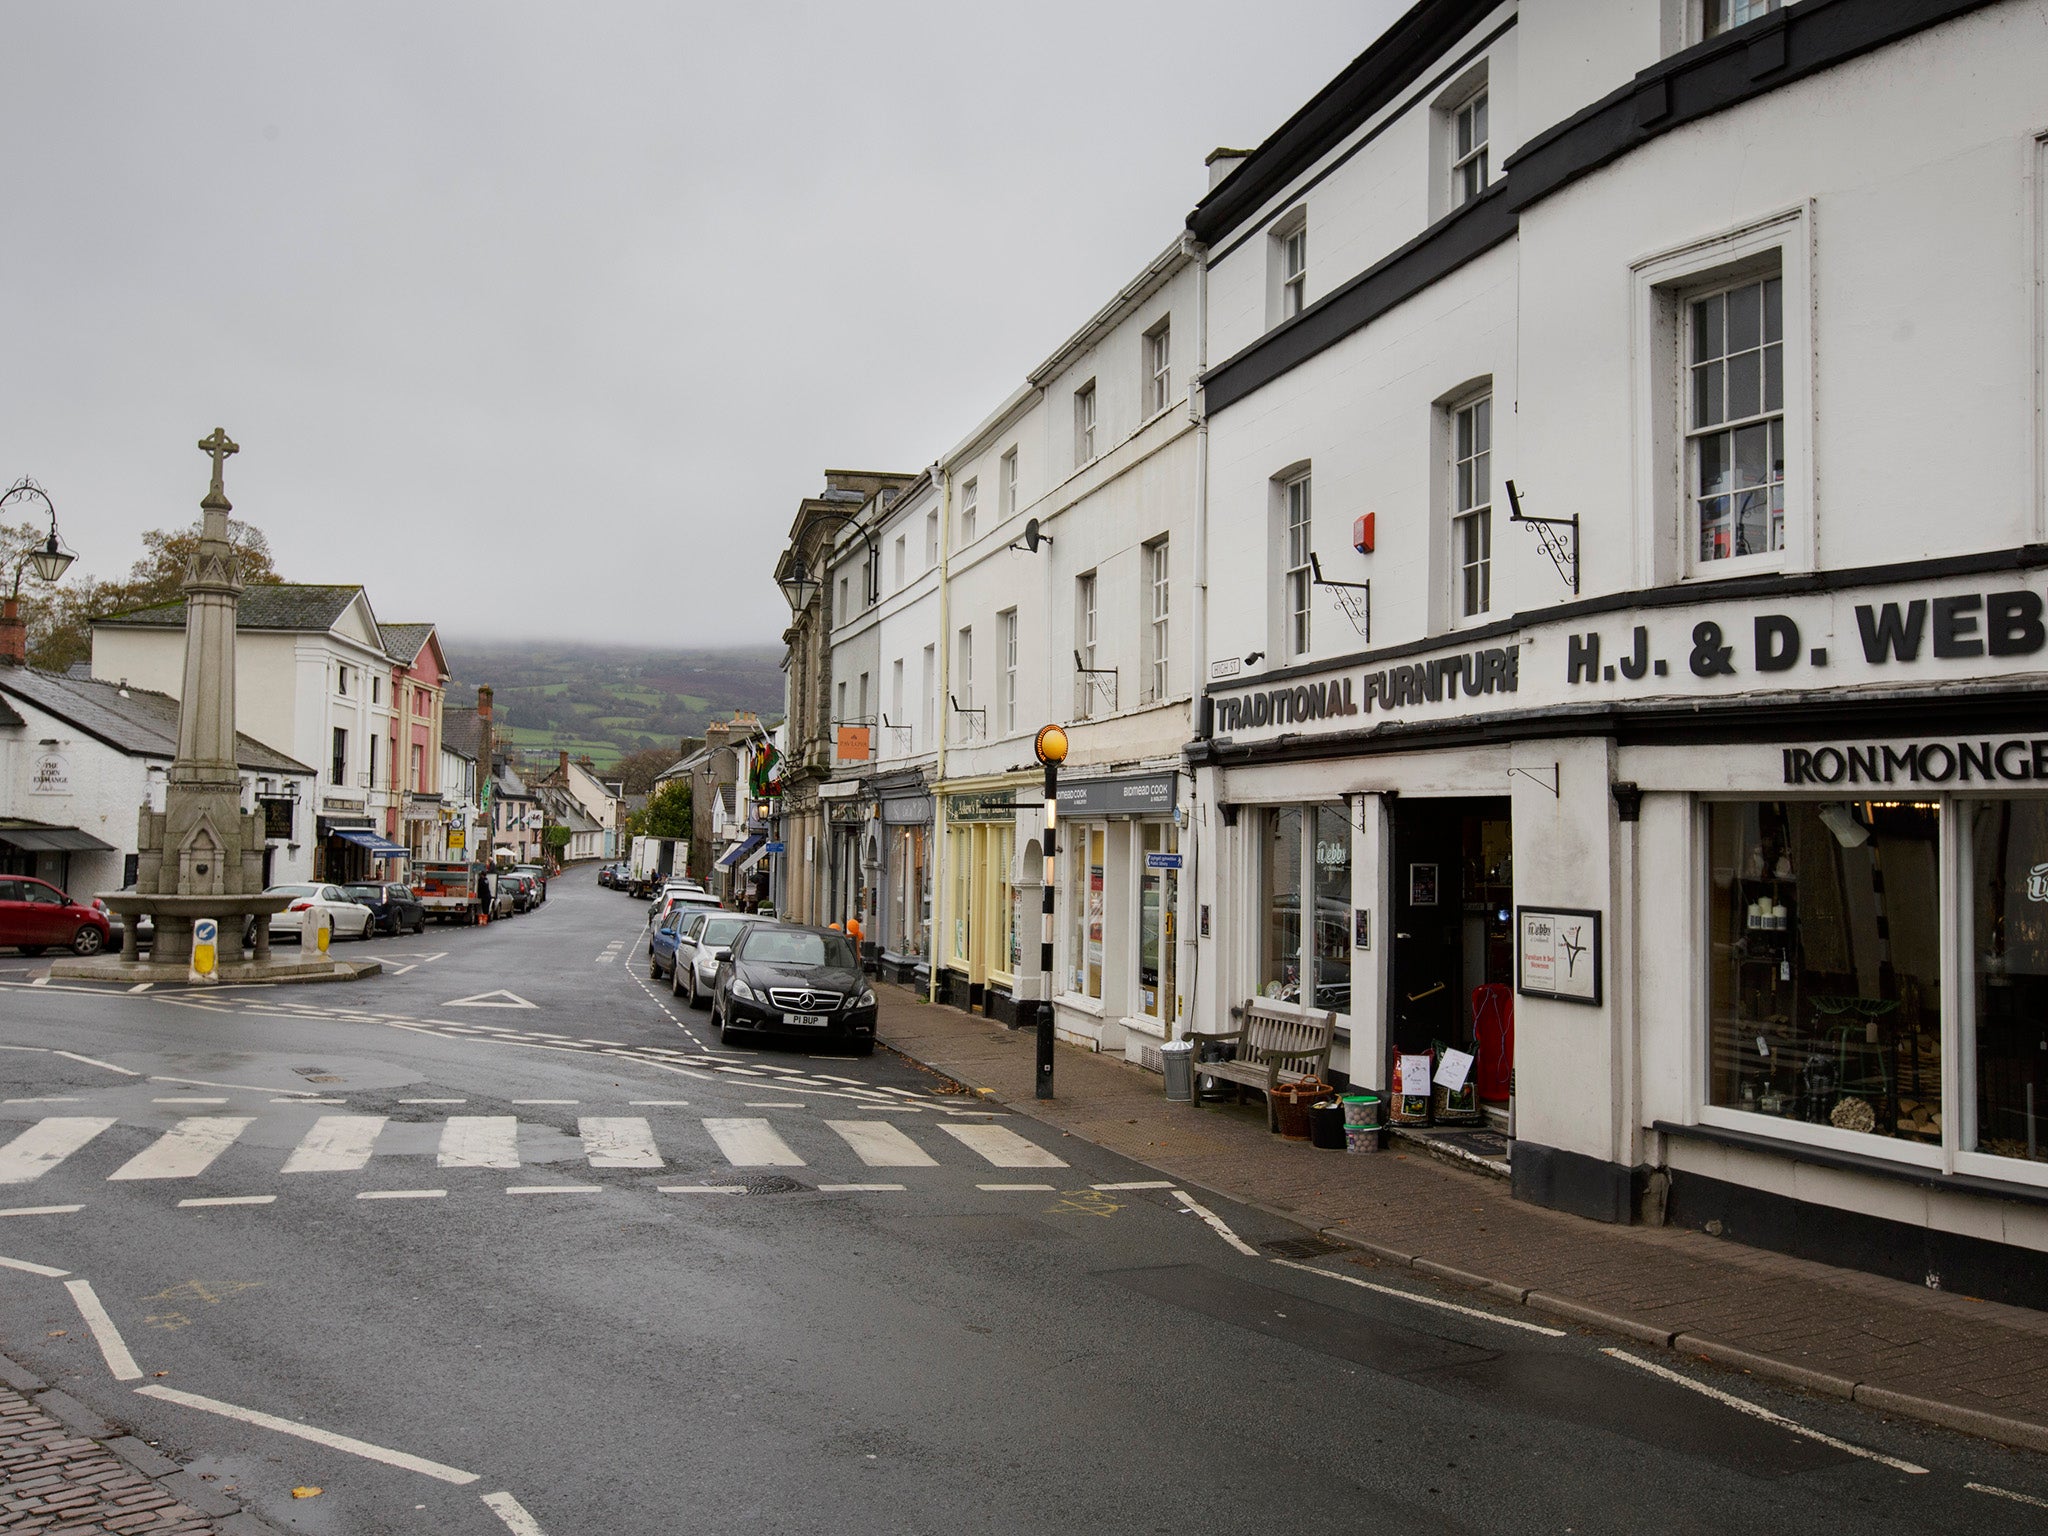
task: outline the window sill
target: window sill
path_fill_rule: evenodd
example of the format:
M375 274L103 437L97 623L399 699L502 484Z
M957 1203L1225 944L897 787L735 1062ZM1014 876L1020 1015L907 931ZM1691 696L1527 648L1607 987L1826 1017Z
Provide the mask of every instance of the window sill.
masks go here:
M1168 1037L1168 1031L1161 1021L1145 1015L1131 1016L1126 1015L1118 1021L1125 1029L1153 1038L1164 1040Z
M1931 1189L2000 1199L2048 1208L2048 1189L1968 1174L1947 1174L1937 1169L1907 1164L1865 1154L1835 1150L1761 1134L1700 1124L1686 1125L1660 1120L1651 1122L1650 1129L1662 1135L1705 1142Z
M1083 994L1061 993L1054 998L1055 1007L1087 1015L1099 1021L1106 1017L1106 1011L1102 1002L1098 999L1090 998Z

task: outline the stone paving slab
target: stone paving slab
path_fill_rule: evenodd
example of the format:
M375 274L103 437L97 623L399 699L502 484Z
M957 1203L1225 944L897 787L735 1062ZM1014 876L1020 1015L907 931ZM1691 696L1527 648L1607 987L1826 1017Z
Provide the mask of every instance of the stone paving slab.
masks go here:
M1796 1383L1816 1372L1855 1385L1860 1397L1894 1411L2048 1452L2048 1313L1988 1302L1748 1247L1689 1230L1610 1226L1515 1201L1503 1181L1452 1167L1417 1150L1356 1156L1285 1141L1267 1132L1263 1107L1170 1105L1158 1074L1074 1046L1057 1047L1054 1101L1036 1101L1033 1036L880 984L879 1038L908 1057L1031 1117L1225 1196L1284 1215L1333 1238L1430 1261L1515 1290L1540 1292L1629 1336L1690 1334L1725 1358L1763 1361L1749 1368ZM1352 1261L1368 1267L1388 1262L1361 1251Z

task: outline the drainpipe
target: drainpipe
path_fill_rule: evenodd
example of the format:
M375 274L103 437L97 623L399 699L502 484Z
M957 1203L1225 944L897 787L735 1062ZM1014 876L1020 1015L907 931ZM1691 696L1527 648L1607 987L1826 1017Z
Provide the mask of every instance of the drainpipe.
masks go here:
M1190 702L1190 733L1202 733L1206 694L1207 666L1209 429L1201 376L1207 365L1207 276L1206 245L1184 232L1181 245L1195 264L1195 369L1190 381L1188 409L1196 429L1194 532L1194 600L1192 618L1193 663ZM1188 1020L1198 1018L1200 944L1199 927L1200 836L1191 797L1189 823L1182 840L1184 865L1177 919L1187 981L1187 1004L1178 1021L1181 1034L1186 1032Z
M934 710L937 725L936 788L944 785L946 775L948 730L950 722L950 636L949 632L950 534L950 473L935 462L929 472L938 495L939 529L939 634L938 638L939 690ZM952 915L947 908L951 886L946 860L948 844L944 793L934 793L934 842L930 862L935 883L933 910L938 920L929 933L928 1001L936 1003L944 919Z

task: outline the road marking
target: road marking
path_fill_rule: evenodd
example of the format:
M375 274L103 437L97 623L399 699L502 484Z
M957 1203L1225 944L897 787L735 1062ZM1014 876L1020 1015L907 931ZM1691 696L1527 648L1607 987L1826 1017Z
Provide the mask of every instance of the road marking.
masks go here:
M816 1187L821 1192L902 1192L906 1190L906 1185L891 1183L845 1183L841 1184L821 1184Z
M264 1205L275 1202L277 1196L273 1194L224 1197L197 1197L180 1199L177 1203L180 1208L225 1206Z
M508 1187L504 1192L509 1195L539 1195L604 1192L604 1187L597 1185L552 1185L550 1186L518 1186Z
M19 1184L33 1181L116 1123L115 1119L92 1117L50 1117L31 1125L0 1149L0 1184Z
M1170 1181L1132 1181L1128 1182L1095 1183L1089 1187L1095 1191L1128 1191L1169 1189L1174 1188Z
M2048 1500L1976 1482L1966 1482L1965 1489L2048 1510Z
M398 976L403 975L416 968L419 962L414 962L394 968L388 973L393 976Z
M876 1167L936 1166L936 1160L896 1127L888 1122L827 1120L825 1125L842 1138L867 1166Z
M70 1214L80 1212L84 1205L57 1205L52 1206L0 1209L0 1217Z
M731 1164L740 1167L801 1167L805 1163L772 1128L767 1120L756 1118L707 1118L701 1123Z
M456 1485L466 1485L479 1480L479 1475L336 1433L181 1390L152 1384L136 1388L138 1393L263 1428Z
M510 991L499 989L447 1002L440 1005L446 1007L464 1007L537 1010L536 1004Z
M467 1098L402 1098L396 1101L402 1104L429 1105L459 1105L468 1103Z
M1871 1460L1908 1474L1927 1475L1927 1468L1850 1443L1798 1423L1760 1405L1691 1378L1679 1372L1640 1358L1620 1348L1602 1348L1603 1354L1722 1403L1738 1412L1772 1423L1788 1431L1852 1455Z
M940 1128L994 1165L1000 1167L1063 1168L1069 1166L1065 1161L1006 1128L989 1125L947 1125Z
M9 1105L74 1103L83 1102L81 1098L71 1097L30 1097L26 1098L10 1098L0 1102Z
M517 1121L515 1117L465 1116L446 1119L440 1141L437 1162L444 1167L518 1168L519 1164L517 1148Z
M550 1098L521 1098L508 1101L514 1105L525 1106L573 1106L579 1104L580 1100L572 1099Z
M744 1101L744 1107L759 1108L799 1108L806 1107L802 1101Z
M185 1118L109 1176L109 1181L124 1181L191 1178L205 1171L254 1121L254 1117L216 1117L196 1116Z
M144 981L131 986L125 990L131 995L145 993L153 988L154 982Z
M47 974L32 978L28 985L32 987L44 987L48 986L50 978Z
M354 1197L359 1200L414 1199L443 1198L449 1193L444 1189L406 1189L394 1190L360 1191Z
M89 1282L79 1278L64 1282L93 1336L114 1379L118 1381L140 1380L144 1374L132 1356L113 1320L100 1301Z
M626 1042L592 1037L575 1037L582 1043L621 1048L626 1047Z
M684 1194L745 1194L745 1185L700 1185L698 1186L657 1186L658 1192Z
M656 1144L651 1127L645 1117L579 1117L578 1127L588 1163L598 1168L663 1168L665 1162Z
M22 1260L0 1257L0 1267L51 1278L59 1278L69 1275L69 1271Z
M340 1105L348 1102L345 1098L335 1097L324 1097L320 1098L273 1098L269 1102L276 1104Z
M1256 1249L1237 1235L1219 1216L1195 1200L1182 1189L1174 1188L1171 1193L1222 1237L1230 1245L1244 1255L1256 1258L1261 1256Z
M365 1166L388 1117L380 1116L324 1115L319 1117L291 1153L280 1171L284 1174L327 1171L353 1171Z
M1055 1186L1048 1183L981 1183L976 1185L977 1190L992 1192L1048 1192L1054 1190Z
M1274 1257L1275 1264L1338 1281L1394 1298L1553 1338L1567 1337L1566 1331L1498 1314L1352 1276L1331 1271L1306 1263Z
M687 1107L689 1101L671 1100L635 1100L628 1103L633 1107Z
M153 1097L150 1103L161 1105L189 1104L198 1105L223 1105L230 1101L223 1097L176 1096L178 1097Z
M505 1525L516 1536L547 1536L543 1529L530 1513L526 1511L510 1493L502 1491L481 1496L482 1501Z

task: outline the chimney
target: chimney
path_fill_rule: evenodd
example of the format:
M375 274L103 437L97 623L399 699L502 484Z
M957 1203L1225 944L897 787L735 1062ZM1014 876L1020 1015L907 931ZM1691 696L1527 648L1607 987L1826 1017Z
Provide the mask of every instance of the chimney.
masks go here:
M1239 166L1252 152L1248 150L1218 147L1204 159L1209 173L1209 187L1212 191Z
M0 666L20 666L26 663L26 625L19 615L17 598L11 596L0 600Z
M479 782L489 778L493 770L494 758L493 719L493 688L487 684L478 686L476 709L479 724L478 757Z
M566 749L558 749L558 771L563 775L566 782L566 774L569 763L569 755Z

